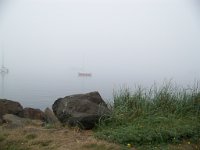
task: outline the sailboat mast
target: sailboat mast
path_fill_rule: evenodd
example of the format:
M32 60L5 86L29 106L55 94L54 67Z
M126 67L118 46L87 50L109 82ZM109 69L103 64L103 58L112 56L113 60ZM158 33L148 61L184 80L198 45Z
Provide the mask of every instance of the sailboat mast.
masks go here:
M4 68L4 48L2 44L2 51L1 49L2 53L2 65L0 69L0 72L2 80L1 86L2 94L1 95L3 99L4 97L4 83L5 75L8 74L8 70L5 66Z
M4 66L4 47L2 43L2 69Z

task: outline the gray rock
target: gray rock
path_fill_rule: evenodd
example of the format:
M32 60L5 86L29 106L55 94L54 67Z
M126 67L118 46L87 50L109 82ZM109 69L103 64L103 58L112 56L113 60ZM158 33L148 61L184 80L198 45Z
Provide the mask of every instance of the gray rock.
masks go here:
M4 99L0 99L0 120L2 120L3 115L7 114L11 114L18 115L23 111L23 108L20 103L13 101Z
M12 114L5 114L3 117L4 122L8 125L6 126L9 126L11 128L24 127L24 119Z
M9 128L21 128L27 125L40 126L44 125L43 124L43 122L38 120L33 120L25 118L22 118L12 114L5 114L3 117L3 122L5 122L4 127Z
M49 124L51 124L55 126L60 126L60 122L53 112L50 108L46 108L44 112L45 116L45 122Z
M55 101L52 107L53 110L58 119L63 123L66 123L73 126L77 126L77 125L83 129L90 129L94 127L95 123L97 123L100 117L105 116L103 115L108 115L110 112L106 104L103 100L98 92L92 92L90 93L73 95L64 97L65 98L61 98Z

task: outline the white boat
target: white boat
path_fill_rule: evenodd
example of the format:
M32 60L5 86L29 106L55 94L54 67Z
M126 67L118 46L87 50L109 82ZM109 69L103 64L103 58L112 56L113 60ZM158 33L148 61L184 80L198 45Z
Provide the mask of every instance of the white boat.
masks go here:
M91 73L85 72L79 72L78 75L80 77L91 77L93 75Z

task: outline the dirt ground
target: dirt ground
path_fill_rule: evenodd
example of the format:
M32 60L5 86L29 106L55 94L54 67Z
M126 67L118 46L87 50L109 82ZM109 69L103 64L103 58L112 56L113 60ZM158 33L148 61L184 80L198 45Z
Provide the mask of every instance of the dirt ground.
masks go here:
M1 137L0 138L0 150L113 150L119 150L124 149L119 145L100 140L97 140L93 135L93 131L89 130L84 131L76 128L68 128L48 129L40 127L26 126L28 127L12 129L8 129L1 127L0 128ZM130 149L134 149L132 148L127 148Z

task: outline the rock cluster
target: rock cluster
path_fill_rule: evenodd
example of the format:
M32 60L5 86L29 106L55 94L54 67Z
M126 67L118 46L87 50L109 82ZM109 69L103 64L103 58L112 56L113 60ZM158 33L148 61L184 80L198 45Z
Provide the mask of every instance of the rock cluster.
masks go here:
M11 114L18 115L23 111L23 108L19 102L17 102L9 100L4 99L0 99L0 120L1 120L0 122L4 121L3 120L3 115L7 114Z
M13 127L23 127L23 124L26 124L26 122L30 122L30 120L39 120L47 124L50 124L54 126L59 126L60 122L65 125L66 124L72 126L77 126L83 129L92 129L99 120L103 117L108 116L110 112L106 104L103 100L98 92L91 92L89 93L72 95L57 99L52 106L52 111L50 108L46 108L44 112L39 109L29 108L23 108L20 103L13 101L4 99L0 99L0 125L4 122L12 124ZM28 119L29 121L26 120Z
M53 112L49 109L46 109L48 110L44 112L39 109L29 108L23 108L21 104L18 102L17 102L10 100L4 99L0 99L0 124L5 123L7 123L7 126L11 128L18 127L22 127L27 124L30 123L37 125L39 124L41 125L45 123L52 123L58 125L59 123L58 119L56 117Z

